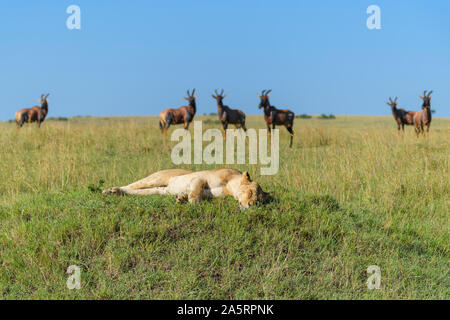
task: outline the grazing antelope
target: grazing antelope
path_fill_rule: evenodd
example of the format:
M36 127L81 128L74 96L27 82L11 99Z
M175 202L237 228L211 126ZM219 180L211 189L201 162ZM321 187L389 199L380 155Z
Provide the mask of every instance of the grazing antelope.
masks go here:
M389 98L389 102L386 103L391 107L393 116L397 124L399 133L401 128L404 132L404 126L407 125L414 125L414 116L416 112L414 111L407 111L403 109L397 109L397 105L399 104L397 96L393 101L390 96Z
M213 93L212 97L217 101L217 107L219 119L223 126L224 131L226 131L229 124L235 124L236 128L241 127L245 131L247 130L245 124L246 117L245 113L240 110L236 109L232 109L227 106L223 104L223 100L227 95L223 95L224 91L223 88L220 94L217 93L217 90L215 90L215 96Z
M22 127L25 122L31 123L33 122L37 122L39 128L44 120L48 113L48 103L49 99L48 98L49 94L46 95L42 94L40 99L38 99L38 102L41 103L41 107L37 106L33 106L32 108L25 108L20 110L15 113L15 117L18 129Z
M194 96L195 88L190 95L189 90L187 90L188 97L183 98L189 102L189 106L182 106L177 109L167 109L163 110L160 114L160 119L159 124L161 131L165 136L168 128L172 125L176 124L180 124L184 123L184 128L187 130L195 115L196 111L196 96Z
M419 95L419 97L422 101L423 99L422 110L415 113L414 118L414 123L415 129L417 136L418 137L420 133L425 134L424 131L424 126L428 127L427 128L427 132L428 134L431 123L432 117L430 108L431 108L430 104L431 100L431 93L434 91L430 91L427 95L427 90L425 90L424 93L423 97Z
M257 95L261 100L258 108L260 109L263 108L264 112L264 118L266 122L268 130L270 135L271 127L272 125L272 129L275 129L275 125L284 125L290 134L290 148L292 148L293 138L294 133L293 130L293 123L295 115L293 112L287 109L278 109L275 107L270 105L269 98L269 94L272 90L263 90L261 95Z

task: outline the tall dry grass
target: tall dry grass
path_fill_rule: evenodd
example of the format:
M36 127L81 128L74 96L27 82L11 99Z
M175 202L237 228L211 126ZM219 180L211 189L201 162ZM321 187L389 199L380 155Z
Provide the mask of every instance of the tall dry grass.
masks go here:
M407 129L405 134L398 134L390 117L340 117L336 120L296 119L294 147L291 151L286 144L288 135L285 129L280 126L280 169L278 175L261 177L261 181L271 187L293 188L301 192L330 194L340 201L376 202L390 209L396 198L392 195L400 195L413 207L429 206L437 196L441 198L449 192L448 178L450 119L433 119L430 135L425 138L416 138L411 127ZM171 148L175 143L170 141L165 144L158 129L156 118L74 118L67 122L48 121L40 130L33 126L27 126L17 131L12 124L0 124L0 161L2 165L0 171L0 195L4 201L13 201L23 194L53 192L64 192L83 189L89 184L103 179L109 184L120 185L137 179L159 169L174 167L170 159ZM264 122L260 116L249 116L248 127L264 128ZM248 170L254 175L259 175L259 166L234 166ZM188 166L197 169L209 166ZM197 119L215 119L201 116ZM216 123L207 127L220 127Z

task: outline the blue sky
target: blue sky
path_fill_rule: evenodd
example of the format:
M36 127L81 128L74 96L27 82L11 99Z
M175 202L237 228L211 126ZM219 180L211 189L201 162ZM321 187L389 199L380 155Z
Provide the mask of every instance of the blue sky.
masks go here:
M153 115L168 107L179 107L188 88L198 88L198 113L216 112L216 105L210 94L216 88L224 88L228 96L225 101L229 106L240 108L248 114L259 114L256 94L267 88L272 88L271 103L279 107L288 107L296 113L318 114L322 113L345 114L390 115L390 110L386 103L388 96L398 95L401 107L415 110L421 108L418 96L426 89L434 89L432 108L437 110L436 116L450 116L450 1L321 0L313 1L163 0L141 1L107 0L39 1L7 0L0 3L0 83L1 93L0 120L12 119L17 109L34 105L41 93L50 93L50 116L101 115ZM66 9L71 3L81 7L81 30L67 30L66 25ZM366 27L367 7L376 3L381 9L381 30L370 30Z

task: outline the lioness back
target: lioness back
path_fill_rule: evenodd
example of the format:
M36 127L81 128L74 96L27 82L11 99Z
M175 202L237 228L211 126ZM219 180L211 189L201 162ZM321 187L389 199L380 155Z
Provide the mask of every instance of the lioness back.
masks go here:
M170 179L174 177L182 176L187 175L192 173L192 171L191 170L179 169L166 169L168 170L164 170L158 171L152 174L145 179L145 180L158 181L163 185L167 185Z
M239 171L234 169L223 168L219 169L216 169L193 172L187 174L181 175L173 175L170 179L169 183L169 187L171 187L171 190L175 190L179 191L185 188L195 179L199 179L203 180L208 184L210 188L225 186L230 180L235 179L240 179L243 174Z

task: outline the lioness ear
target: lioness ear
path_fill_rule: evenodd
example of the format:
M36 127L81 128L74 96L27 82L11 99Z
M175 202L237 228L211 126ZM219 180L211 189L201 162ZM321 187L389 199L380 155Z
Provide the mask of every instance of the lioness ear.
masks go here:
M242 175L242 178L241 183L246 184L250 183L251 181L249 174L246 170Z

